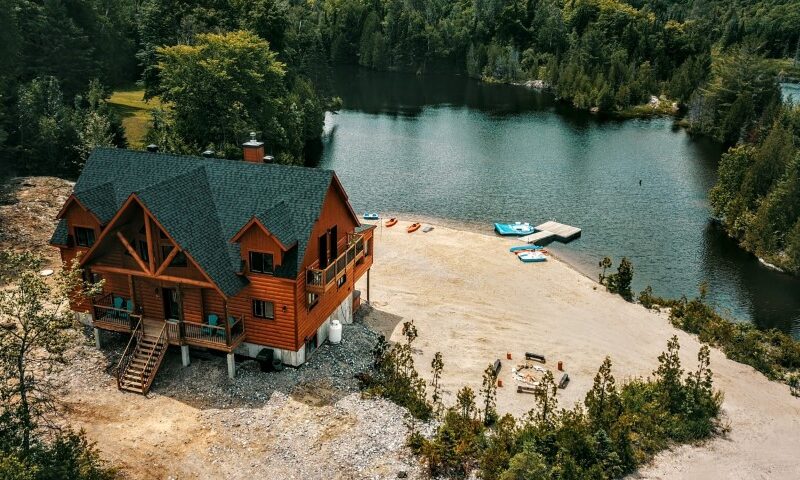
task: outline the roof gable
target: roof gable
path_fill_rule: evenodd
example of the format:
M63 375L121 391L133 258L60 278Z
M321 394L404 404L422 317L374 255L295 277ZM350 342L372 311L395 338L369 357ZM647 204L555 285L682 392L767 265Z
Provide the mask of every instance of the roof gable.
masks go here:
M239 246L231 241L244 226L255 219L288 250L278 276L296 278L315 223L319 217L326 194L335 177L331 170L204 158L107 148L98 148L89 158L75 186L75 197L104 223L108 223L133 193L167 232L197 263L226 295L235 295L247 281L238 275L240 256Z

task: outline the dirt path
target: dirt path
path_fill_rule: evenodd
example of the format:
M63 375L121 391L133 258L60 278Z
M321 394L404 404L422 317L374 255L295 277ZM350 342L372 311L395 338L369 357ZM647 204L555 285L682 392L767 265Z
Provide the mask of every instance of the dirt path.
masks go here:
M605 355L611 355L617 380L650 375L657 365L657 357L673 334L679 337L684 368L693 368L700 345L694 337L672 327L664 314L653 313L606 292L595 283L559 261L536 264L522 264L507 250L515 241L439 227L429 233L406 234L403 221L394 228L379 228L375 236L375 261L371 276L371 299L377 312L369 318L377 327L393 331L393 340L400 340L399 323L413 318L419 330L417 365L427 378L433 353L440 350L444 355L443 383L450 402L457 389L466 384L478 391L483 370L498 357L504 361L500 376L508 388L498 389L498 410L521 416L533 406L532 397L516 393L511 371L527 350L547 355L547 368L554 369L557 361L562 360L572 380L568 388L559 392L559 400L564 407L582 399ZM720 351L712 350L712 365L716 387L725 392L724 412L732 430L728 438L718 438L701 446L686 446L665 453L637 474L637 478L739 478L800 478L800 462L796 459L800 440L800 399L791 396L786 386L769 380L752 368L727 360ZM513 354L513 361L505 361L507 351Z

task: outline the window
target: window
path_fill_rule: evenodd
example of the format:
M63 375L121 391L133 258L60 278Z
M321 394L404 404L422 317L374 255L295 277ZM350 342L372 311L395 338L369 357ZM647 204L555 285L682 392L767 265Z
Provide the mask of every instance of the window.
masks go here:
M253 316L257 318L268 319L274 319L274 306L273 302L262 300L252 299L253 312Z
M309 311L313 309L314 306L316 306L319 300L319 296L318 294L309 292L308 294L307 292L307 307Z
M170 263L169 267L183 267L187 266L187 259L184 253L182 251L177 253ZM161 247L162 259L166 259L174 248L172 245L162 245Z
M76 244L83 247L90 247L94 244L95 240L95 234L94 229L81 227L74 227L75 234Z
M93 272L89 270L83 270L82 275L83 281L89 283L94 284L100 282L102 279L101 275Z
M148 248L146 240L139 240L138 243L139 256L144 262L148 262L149 261L149 257Z
M341 288L346 282L347 281L346 274L341 277L340 277L337 282L337 288Z
M274 270L273 265L273 255L269 253L255 252L249 252L250 266L250 271L253 273L265 273L272 274Z

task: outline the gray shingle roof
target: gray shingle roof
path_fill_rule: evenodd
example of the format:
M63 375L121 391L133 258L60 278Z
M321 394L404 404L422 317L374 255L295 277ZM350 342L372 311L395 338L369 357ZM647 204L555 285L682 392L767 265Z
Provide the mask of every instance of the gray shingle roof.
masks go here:
M66 219L63 218L59 220L54 232L50 240L50 244L55 245L67 245L68 241L68 227Z
M242 227L255 217L290 250L284 256L284 261L276 275L296 279L300 262L304 256L313 227L319 216L325 196L333 178L333 172L329 170L165 154L99 147L90 156L75 186L74 195L104 223L108 222L132 193L136 194L168 232L200 266L226 295L235 295L246 283L246 279L237 275L240 265L239 246L229 241Z
M281 202L258 215L256 217L268 231L274 235L285 247L289 247L297 240L294 234L296 228L293 223L293 219L289 205L284 201Z

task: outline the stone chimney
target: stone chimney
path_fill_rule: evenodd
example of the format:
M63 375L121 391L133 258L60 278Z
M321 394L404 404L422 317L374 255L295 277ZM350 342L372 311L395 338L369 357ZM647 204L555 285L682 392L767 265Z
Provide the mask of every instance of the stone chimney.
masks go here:
M256 140L256 132L250 132L250 140L246 142L242 145L243 149L243 157L246 162L263 163L265 154L264 143Z

